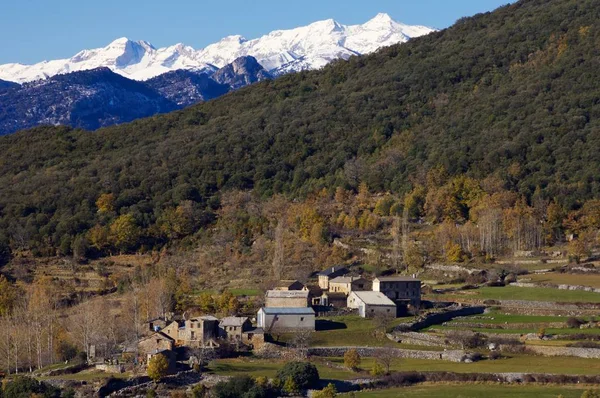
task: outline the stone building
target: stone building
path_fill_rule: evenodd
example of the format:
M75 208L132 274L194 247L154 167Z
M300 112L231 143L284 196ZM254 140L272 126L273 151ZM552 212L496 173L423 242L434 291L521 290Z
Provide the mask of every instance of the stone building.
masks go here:
M258 311L257 318L258 327L262 329L265 333L280 332L289 332L303 330L315 330L315 313L313 309L308 307L300 308L281 308L263 307Z
M187 346L192 348L210 346L216 345L215 341L219 336L219 320L212 316L203 316L185 320L181 323L177 322L173 322L162 330L163 333L174 339L176 346Z
M287 308L297 308L308 307L310 303L309 298L309 290L292 290L288 291L280 290L270 290L266 292L265 301L265 306L278 308L282 307Z
M419 308L421 300L421 281L412 277L400 276L389 276L385 277L378 277L373 280L373 291L384 293L389 298L397 304L409 304L415 308Z
M329 290L329 281L334 278L346 275L350 271L344 266L335 266L326 269L318 273L318 284L321 289L325 290Z
M397 310L397 305L383 293L374 291L355 291L350 293L347 300L347 307L349 308L358 309L359 315L364 318L368 318L376 316L387 316L396 318Z
M220 332L221 337L231 341L242 342L244 333L252 329L252 324L248 317L226 317L221 320L219 324Z
M353 291L361 291L368 290L370 284L364 279L359 277L348 276L338 277L329 280L329 293L342 293L348 295Z
M169 336L161 332L156 332L149 336L142 339L138 342L138 350L139 354L143 356L152 355L163 351L168 350L172 351L175 344L175 340Z

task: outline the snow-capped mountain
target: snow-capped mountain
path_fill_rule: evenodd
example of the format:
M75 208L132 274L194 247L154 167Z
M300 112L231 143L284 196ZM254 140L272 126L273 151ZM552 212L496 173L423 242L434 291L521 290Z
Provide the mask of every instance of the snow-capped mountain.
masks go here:
M388 14L379 14L374 18L362 25L342 25L332 19L316 22L306 26L288 30L278 30L256 39L248 40L240 36L229 36L200 50L181 44L157 49L145 41L133 41L126 38L117 39L104 48L85 50L68 59L45 61L34 65L12 64L0 65L0 79L21 83L47 78L55 75L103 67L107 67L116 73L135 80L146 80L174 70L184 69L205 72L209 74L241 57L252 56L272 75L308 69L319 69L333 60L372 52L382 47L407 41L411 38L427 34L435 30L424 26L410 26L393 21Z

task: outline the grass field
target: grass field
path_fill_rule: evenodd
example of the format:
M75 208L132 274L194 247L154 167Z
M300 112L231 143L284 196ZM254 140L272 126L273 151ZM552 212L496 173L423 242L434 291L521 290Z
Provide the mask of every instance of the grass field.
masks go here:
M209 371L214 374L230 376L248 375L254 377L264 376L271 378L275 377L276 373L285 363L285 361L249 359L220 359L212 362L209 366ZM317 367L321 378L326 379L344 380L356 378L357 374L347 370L334 368L327 366L322 361L314 361Z
M433 294L425 296L429 299L439 300L466 299L495 300L513 300L536 301L563 302L576 303L574 302L596 303L600 303L600 293L581 291L561 290L550 288L529 288L510 286L505 287L484 287L474 290L458 291L439 295Z
M535 283L549 283L558 285L562 284L573 285L587 286L596 288L600 288L600 274L578 274L556 273L547 273L543 274L536 274L528 275L523 278L529 279Z
M373 320L362 318L358 316L342 316L340 317L318 318L316 325L317 331L311 335L310 345L314 347L349 346L371 346L375 347L384 346L393 346L399 348L415 348L412 346L397 344L384 337L379 336L375 333L376 327ZM390 326L409 321L412 318L398 318L393 321ZM279 342L286 342L290 340L292 336L283 334L279 336ZM435 347L429 349L434 350L439 350ZM420 347L420 349L428 349L427 347Z
M478 384L476 385L423 385L405 388L401 388L373 391L355 393L356 398L389 398L396 397L419 398L499 398L503 397L522 398L555 398L561 395L565 398L579 398L586 388L580 387L572 387L568 386L564 387L528 386L508 386L498 385Z
M457 363L433 360L403 359L398 359L392 362L391 371L441 371L463 373L510 373L514 372L533 373L543 373L585 375L592 375L600 373L600 360L570 357L550 357L519 355L515 354L508 358L504 358L493 361L487 360L474 363ZM250 359L221 359L212 362L209 367L211 373L222 375L242 375L274 377L277 371L285 363L272 360ZM343 366L343 358L316 358L315 362L322 378L343 380L368 376L368 371L373 368L376 361L372 358L362 358L360 366L363 371L359 373L351 372L337 367ZM328 362L338 365L333 367L327 365Z
M433 331L438 330L468 330L481 333L502 334L513 334L517 335L533 333L537 333L539 329L533 328L520 328L514 329L508 328L502 329L461 327L460 323L457 323L449 325L438 325L425 329ZM575 334L596 335L600 334L600 328L586 329L555 328L554 328L544 328L546 335L571 335Z
M565 322L569 317L551 316L521 315L507 314L494 312L486 315L464 317L460 318L456 318L450 322L453 323L473 323L496 324L517 324L540 323L561 322Z

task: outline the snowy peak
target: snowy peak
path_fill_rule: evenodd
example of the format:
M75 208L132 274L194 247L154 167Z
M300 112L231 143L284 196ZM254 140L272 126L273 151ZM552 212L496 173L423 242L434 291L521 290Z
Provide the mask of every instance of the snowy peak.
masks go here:
M146 80L168 72L182 69L211 73L230 64L240 57L254 57L267 72L273 75L309 69L319 69L335 59L346 59L351 56L370 53L382 47L405 42L412 38L427 34L435 30L427 27L404 25L393 20L388 14L380 13L362 25L344 25L332 19L315 22L306 26L287 30L277 30L256 39L249 40L239 35L228 36L198 51L181 43L158 49L145 41L134 41L124 37L116 39L105 47L82 51L68 59L46 61L33 65L12 64L0 65L0 79L21 83L47 78L56 75L102 67L106 67L118 74L136 80Z

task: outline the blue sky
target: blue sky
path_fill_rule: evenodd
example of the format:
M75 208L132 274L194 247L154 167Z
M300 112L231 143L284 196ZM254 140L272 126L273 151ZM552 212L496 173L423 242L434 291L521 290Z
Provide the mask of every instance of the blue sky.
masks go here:
M201 48L227 35L240 34L248 38L254 38L273 30L291 28L331 17L344 24L363 23L380 12L386 12L399 22L444 28L449 26L461 17L492 10L511 1L507 0L299 0L293 1L233 0L223 1L179 0L3 0L0 9L0 64L11 62L32 63L44 60L70 57L82 49L102 47L115 39L124 36L136 40L147 40L155 46L160 47L182 42L195 48Z

